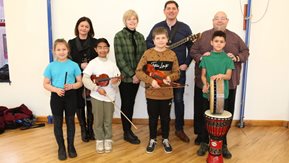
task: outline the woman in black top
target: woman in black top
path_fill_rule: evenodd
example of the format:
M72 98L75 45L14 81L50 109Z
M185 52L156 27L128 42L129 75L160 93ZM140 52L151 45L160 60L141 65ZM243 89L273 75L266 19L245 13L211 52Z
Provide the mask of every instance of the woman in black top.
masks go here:
M94 33L93 26L90 19L86 17L81 17L76 23L74 32L76 37L73 39L69 40L70 52L73 61L74 61L78 64L82 71L84 70L90 60L91 60L98 56L93 47L94 47L96 40L94 37ZM83 142L87 142L90 140L95 140L92 125L93 125L93 121L92 108L89 95L89 91L83 88L82 86L77 92L78 96L78 106L77 115L81 129L81 137ZM87 120L85 117L85 105L87 109Z

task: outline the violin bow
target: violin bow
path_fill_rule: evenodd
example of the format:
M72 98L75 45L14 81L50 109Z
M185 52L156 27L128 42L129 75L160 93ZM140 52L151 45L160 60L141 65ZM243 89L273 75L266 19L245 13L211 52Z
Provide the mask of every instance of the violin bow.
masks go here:
M116 105L114 101L113 101L111 97L110 98L107 94L105 95L110 101L110 102L114 104L114 105L118 110L129 122L135 129L138 129L134 124L121 110L118 106L119 105Z

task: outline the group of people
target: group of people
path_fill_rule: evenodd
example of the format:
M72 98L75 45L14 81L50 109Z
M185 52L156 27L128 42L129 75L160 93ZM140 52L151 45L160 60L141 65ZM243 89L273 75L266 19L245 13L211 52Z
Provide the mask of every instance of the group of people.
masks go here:
M83 17L78 20L75 27L75 38L67 42L63 39L57 39L54 43L54 54L56 59L47 66L44 72L44 88L51 92L50 104L54 120L54 132L58 147L58 159L64 161L67 157L62 128L64 111L67 128L67 144L68 156L72 158L78 156L73 143L75 131L74 116L76 112L80 124L82 141L96 140L96 151L100 153L112 151L112 121L116 94L119 87L121 102L121 118L123 130L123 139L132 144L141 144L140 140L133 132L131 128L136 95L141 81L146 84L145 90L149 120L149 140L146 150L147 154L153 152L156 146L158 134L162 136L162 144L166 153L171 153L173 149L169 142L170 122L170 113L172 102L174 102L175 112L175 135L181 140L188 143L190 139L184 131L184 92L186 81L186 71L192 61L195 60L195 85L194 108L194 132L197 136L194 143L201 146L197 152L199 156L205 155L208 150L208 133L205 126L204 114L208 101L204 95L208 92L208 80L226 80L228 91L225 109L233 114L236 90L240 80L241 63L246 61L249 55L249 50L239 36L226 28L229 20L224 12L217 12L213 19L213 28L202 33L201 37L193 44L191 40L172 49L167 47L172 44L193 34L190 27L176 18L179 12L178 3L170 0L165 3L164 8L165 20L158 23L153 27L146 39L136 28L139 21L137 13L133 10L126 11L123 16L124 28L114 36L114 47L116 63L110 61L107 57L110 47L109 42L104 38L95 39L93 27L90 18ZM227 147L227 140L225 135L222 155L226 158L231 158L232 156ZM159 116L161 126L158 130L157 126ZM182 85L175 88L172 83L176 83Z

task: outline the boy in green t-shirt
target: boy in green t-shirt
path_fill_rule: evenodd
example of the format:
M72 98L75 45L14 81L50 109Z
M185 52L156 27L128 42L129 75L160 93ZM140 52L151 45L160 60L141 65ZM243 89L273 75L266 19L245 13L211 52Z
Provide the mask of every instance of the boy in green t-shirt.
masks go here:
M200 64L200 68L202 68L201 78L202 80L203 86L202 90L204 98L208 99L208 98L209 86L210 80L224 80L224 93L225 97L223 98L227 99L229 94L229 85L228 81L231 79L232 69L235 69L234 64L231 58L229 58L225 52L223 50L226 44L226 35L224 32L220 31L215 31L213 34L211 41L211 45L213 46L213 50L209 53L205 53L202 58L202 60ZM209 138L208 135L205 124L205 119L203 122L202 120L201 132L200 137L201 141L199 150L197 152L198 155L201 156L205 155L208 149ZM205 110L209 108L209 104L208 100L203 104L203 112L205 112ZM225 110L226 108L226 103L227 103L225 99Z
M207 93L208 93L210 80L224 80L224 89L225 99L227 99L229 94L229 86L228 81L230 80L232 72L232 69L234 69L234 64L231 58L229 58L225 52L223 50L226 44L226 35L224 32L220 31L215 31L212 37L211 44L213 47L213 51L212 51L202 58L202 62L200 64L200 68L202 68L202 72L201 77L203 84L203 90L202 88L204 98L208 98Z

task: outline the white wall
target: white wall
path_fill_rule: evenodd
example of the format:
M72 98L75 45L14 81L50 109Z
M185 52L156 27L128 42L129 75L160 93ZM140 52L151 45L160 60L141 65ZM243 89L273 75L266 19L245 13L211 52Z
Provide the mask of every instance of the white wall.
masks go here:
M11 81L12 85L0 83L0 105L5 105L9 107L13 107L24 103L31 108L36 115L46 115L51 114L49 104L49 92L45 91L42 86L42 82L43 78L42 74L44 69L48 63L48 47L47 26L46 1L40 1L24 0L20 1L12 0L4 0L5 13L7 28L7 35ZM289 50L288 42L289 34L288 30L289 22L284 15L289 15L289 1L283 0L270 1L269 8L265 16L260 22L252 24L251 29L250 52L247 94L246 102L245 119L268 120L289 120L289 77L288 69L289 57L287 53ZM70 39L74 37L74 27L76 22L79 17L84 16L90 17L93 23L97 39L104 36L113 45L113 36L123 27L122 18L123 13L128 9L132 9L136 10L140 18L140 22L137 29L146 37L153 25L157 22L164 20L163 9L166 0L138 0L130 1L126 0L120 1L108 0L104 1L96 0L85 0L81 1L71 0L64 0L60 1L52 0L53 34L54 39L59 38ZM228 14L230 20L228 28L237 33L244 38L245 33L242 29L242 6L240 6L240 1L233 1L221 0L217 1L205 0L200 1L196 0L179 0L180 10L178 19L188 24L194 33L200 32L208 29L212 27L212 17L216 11L223 10ZM185 119L193 119L193 80L194 74L193 70L194 64L192 63L187 73L188 77L187 82L190 86L186 88L185 97L185 102L186 108ZM140 88L137 97L134 117L141 118L147 118L145 99L144 96L144 89ZM253 21L261 17L266 7L266 2L260 1L253 1L252 11L253 17ZM240 97L241 86L237 91L236 114L234 119L239 119ZM110 58L114 60L113 46L111 47ZM284 76L281 79L276 76L278 74ZM117 111L115 117L120 117ZM120 101L118 98L117 102L119 105ZM241 0L241 3L246 2Z

